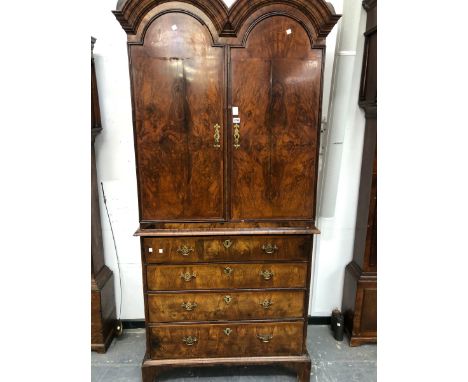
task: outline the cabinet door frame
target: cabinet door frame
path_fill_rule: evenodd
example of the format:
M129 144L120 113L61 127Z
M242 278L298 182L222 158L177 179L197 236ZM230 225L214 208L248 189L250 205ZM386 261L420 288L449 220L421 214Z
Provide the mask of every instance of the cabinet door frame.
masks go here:
M325 43L313 33L311 28L300 14L293 12L266 12L266 13L255 15L245 22L242 29L243 34L240 43L236 44L230 44L228 48L228 93L227 97L228 103L227 117L228 121L227 125L228 129L228 175L231 180L230 184L227 190L228 196L228 215L229 221L236 222L252 222L295 221L315 223L316 210L318 187L318 180L320 148L320 136L322 112L323 84L325 57ZM316 120L316 134L315 145L316 143L314 173L312 179L312 185L311 189L314 195L311 204L310 217L289 216L268 218L233 218L232 207L233 209L232 198L234 183L232 177L234 165L233 161L235 149L233 145L233 124L232 106L239 106L233 104L233 94L232 49L246 49L248 40L250 34L258 24L268 18L276 16L284 16L289 18L301 26L307 34L309 38L309 53L316 52L320 57L320 65L317 69L320 75L318 87L318 104ZM242 130L242 118L241 120L241 132Z
M228 183L227 176L227 154L226 150L227 144L227 118L226 114L227 78L226 61L227 57L226 52L227 48L225 44L216 43L213 34L212 28L207 23L199 14L181 9L174 9L170 8L161 12L155 12L145 25L136 41L129 41L127 44L130 79L132 110L133 136L137 182L138 204L140 223L161 222L226 222L226 216L227 207L226 198L226 188ZM210 38L210 47L220 49L221 60L220 65L222 73L222 81L219 92L222 97L221 105L220 120L221 127L220 131L221 135L220 148L222 160L222 178L220 182L221 192L220 190L221 205L219 209L220 213L220 217L206 218L176 218L147 219L143 218L143 210L141 192L141 182L140 165L138 156L139 152L138 147L137 124L135 98L136 90L134 73L135 65L132 61L132 51L134 47L140 47L144 45L147 31L157 19L167 14L184 14L193 18L201 25ZM213 136L214 130L209 132L210 138L214 140Z

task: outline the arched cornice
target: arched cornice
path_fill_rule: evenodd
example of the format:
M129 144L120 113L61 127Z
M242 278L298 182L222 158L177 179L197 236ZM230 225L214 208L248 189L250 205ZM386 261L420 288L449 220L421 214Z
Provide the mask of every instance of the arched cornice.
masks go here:
M315 35L319 38L325 38L342 15L336 15L332 6L323 0L237 0L229 10L222 0L178 0L179 3L186 3L196 7L206 14L213 24L220 37L236 37L244 22L255 12L264 6L285 5L295 8L303 13L310 22L314 29ZM117 9L113 12L125 31L130 35L136 34L141 22L148 13L155 7L174 0L119 0L117 4Z

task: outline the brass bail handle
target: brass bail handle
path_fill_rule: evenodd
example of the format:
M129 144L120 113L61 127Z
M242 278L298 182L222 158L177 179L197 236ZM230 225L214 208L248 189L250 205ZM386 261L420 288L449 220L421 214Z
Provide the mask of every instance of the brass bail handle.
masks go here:
M258 334L257 337L261 342L266 343L270 342L273 337L273 335L269 334L264 335Z
M191 311L197 307L199 305L195 302L184 302L180 305L187 311Z
M198 340L196 336L189 336L187 337L183 337L182 342L189 346L193 346L194 344L198 342Z
M269 280L274 276L274 272L273 272L269 270L263 270L259 273L263 278L265 280Z
M192 280L192 279L196 278L196 274L195 273L185 272L180 274L180 278L187 282Z
M276 244L269 243L265 243L267 244L262 245L262 250L267 254L273 254L278 248Z
M183 256L188 256L190 252L193 252L194 250L194 249L186 245L182 245L177 249L177 253L181 254Z

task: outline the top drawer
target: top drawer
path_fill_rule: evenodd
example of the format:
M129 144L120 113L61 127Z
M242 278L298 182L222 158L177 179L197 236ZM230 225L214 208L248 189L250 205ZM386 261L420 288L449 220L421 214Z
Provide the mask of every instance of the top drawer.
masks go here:
M147 237L143 239L143 249L145 257L147 263L180 263L224 261L247 261L270 260L274 261L283 260L294 261L307 260L312 248L312 237L307 235L299 236L244 236L194 237L154 238Z

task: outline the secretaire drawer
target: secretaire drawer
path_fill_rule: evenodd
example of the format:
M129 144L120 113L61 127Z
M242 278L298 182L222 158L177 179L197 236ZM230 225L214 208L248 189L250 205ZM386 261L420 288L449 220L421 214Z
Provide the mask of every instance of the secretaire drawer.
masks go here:
M149 322L192 321L268 319L293 318L302 318L304 314L304 291L266 291L247 291L243 292L233 291L222 293L216 292L168 293L148 294Z
M172 263L228 261L283 260L291 260L304 261L308 259L311 252L312 241L310 236L283 235L283 236L229 236L209 237L143 238L143 250L147 263Z
M266 263L232 264L227 263L223 264L195 265L147 265L147 284L148 290L187 290L210 289L241 288L306 288L307 263Z
M246 356L265 356L298 355L302 353L303 345L303 322L280 322L278 323L238 323L216 324L180 325L163 325L149 328L150 332L150 357L156 359L213 357Z

